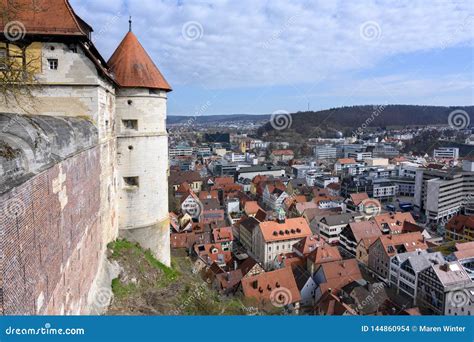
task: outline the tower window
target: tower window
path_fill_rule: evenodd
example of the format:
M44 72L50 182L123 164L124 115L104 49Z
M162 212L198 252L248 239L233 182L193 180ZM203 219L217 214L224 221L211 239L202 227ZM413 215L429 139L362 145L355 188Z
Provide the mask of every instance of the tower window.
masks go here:
M124 182L124 185L128 187L138 187L139 185L139 177L125 177L123 178Z
M138 130L138 121L136 120L122 120L122 121L124 128L129 129Z
M50 70L57 70L58 68L58 59L48 59L48 65Z

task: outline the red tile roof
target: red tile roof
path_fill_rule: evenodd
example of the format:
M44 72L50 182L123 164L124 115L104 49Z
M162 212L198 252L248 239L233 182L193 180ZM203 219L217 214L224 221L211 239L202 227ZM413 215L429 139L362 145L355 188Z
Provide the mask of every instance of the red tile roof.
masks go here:
M350 197L353 203L357 206L363 202L364 200L369 199L369 197L367 193L363 192L364 193L354 193L350 195Z
M311 230L307 222L304 218L299 217L295 218L286 219L284 223L280 223L276 221L271 221L261 222L259 226L262 233L263 237L266 242L281 241L293 239L301 239L308 236L312 235Z
M356 163L355 159L351 158L344 158L340 159L336 162L342 165L349 164L356 164Z
M357 281L363 279L362 275L359 268L358 263L356 259L347 259L349 260L344 260L325 263L321 264L320 268L316 272L322 271L324 275L325 282L319 285L323 294L330 290L333 294L337 294L341 288L354 281Z
M410 233L394 235L384 235L379 237L387 255L392 256L397 254L397 246L404 246L404 252L412 252L420 249L423 250L429 249L421 233L419 232L413 232L415 233Z
M376 222L381 230L384 226L388 226L391 232L396 232L400 233L403 230L404 222L408 222L413 224L417 224L416 223L411 213L407 212L407 213L398 212L394 213L392 212L378 215L374 217L375 222Z
M242 280L242 288L245 296L251 298L256 298L261 303L265 305L275 303L278 305L286 304L287 305L300 301L301 297L292 271L290 267L286 267L281 269L260 274L256 276L246 278Z
M245 203L244 210L247 215L254 215L260 210L262 210L257 201L248 201Z
M343 260L337 247L335 246L331 246L327 244L322 244L322 245L312 252L308 257L309 260L318 265L321 264L329 262L339 261Z
M456 232L459 234L463 234L463 230L466 228L474 230L474 216L456 215L458 216L453 217L446 225L446 229L450 231Z
M363 239L377 237L382 235L382 232L376 222L372 220L368 221L354 222L349 223L349 227L353 234L357 243L359 243Z
M115 75L115 79L121 87L147 88L158 89L168 91L172 90L170 86L143 47L139 42L137 38L133 32L128 32L108 62L111 72Z
M42 34L55 35L82 36L87 37L93 29L79 17L75 13L68 0L17 0L13 1L7 0L1 0L0 3L1 10L9 15L0 15L0 25L2 33L6 24L11 21L20 21L25 27L27 34Z
M217 190L213 190L211 191L203 191L199 192L199 198L200 200L211 199L218 199L218 192Z
M218 228L213 230L214 243L215 242L225 242L232 241L234 240L233 235L232 228L230 227L224 227L222 228Z
M280 156L287 155L287 156L294 155L294 152L291 150L276 150L272 151L272 154L276 156Z

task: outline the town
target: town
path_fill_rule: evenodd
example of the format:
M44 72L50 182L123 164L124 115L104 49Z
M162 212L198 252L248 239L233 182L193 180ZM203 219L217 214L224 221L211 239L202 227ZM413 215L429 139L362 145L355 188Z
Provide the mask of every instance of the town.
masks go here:
M220 125L197 130L187 122L171 127L169 156L170 164L169 189L171 247L173 251L184 249L194 263L194 267L216 292L225 296L252 299L258 313L269 313L278 308L280 313L314 315L472 315L474 309L474 157L460 157L459 148L441 145L428 154L402 153L402 146L429 129L444 132L447 128L435 127L386 131L381 134L362 134L345 138L341 134L333 139L311 139L307 143L310 155L297 155L292 143L260 139L253 130L242 131L237 121L227 130ZM474 148L472 131L465 129L466 137L465 145L472 152Z

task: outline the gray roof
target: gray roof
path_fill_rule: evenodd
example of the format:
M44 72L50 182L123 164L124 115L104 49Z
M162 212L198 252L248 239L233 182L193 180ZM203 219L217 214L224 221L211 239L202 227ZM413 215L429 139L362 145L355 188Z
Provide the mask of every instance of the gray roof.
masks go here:
M277 166L272 165L268 165L268 166L263 165L261 166L242 167L239 171L240 174L245 173L257 172L274 171L280 171L284 170L284 168Z
M445 263L445 260L441 252L430 253L425 250L421 251L409 252L406 253L398 254L398 260L400 261L400 265L405 264L403 263L408 263L415 272L418 273L428 268L432 265Z
M343 213L345 214L333 215L324 216L319 220L325 219L327 225L332 226L340 225L344 224L348 224L353 221L354 221L354 215L349 213Z

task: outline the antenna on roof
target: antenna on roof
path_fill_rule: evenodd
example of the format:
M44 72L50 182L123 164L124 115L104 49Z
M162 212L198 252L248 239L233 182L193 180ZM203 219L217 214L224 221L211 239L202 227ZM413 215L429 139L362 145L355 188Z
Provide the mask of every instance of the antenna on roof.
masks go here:
M133 31L132 30L132 18L133 17L129 16L129 32Z

